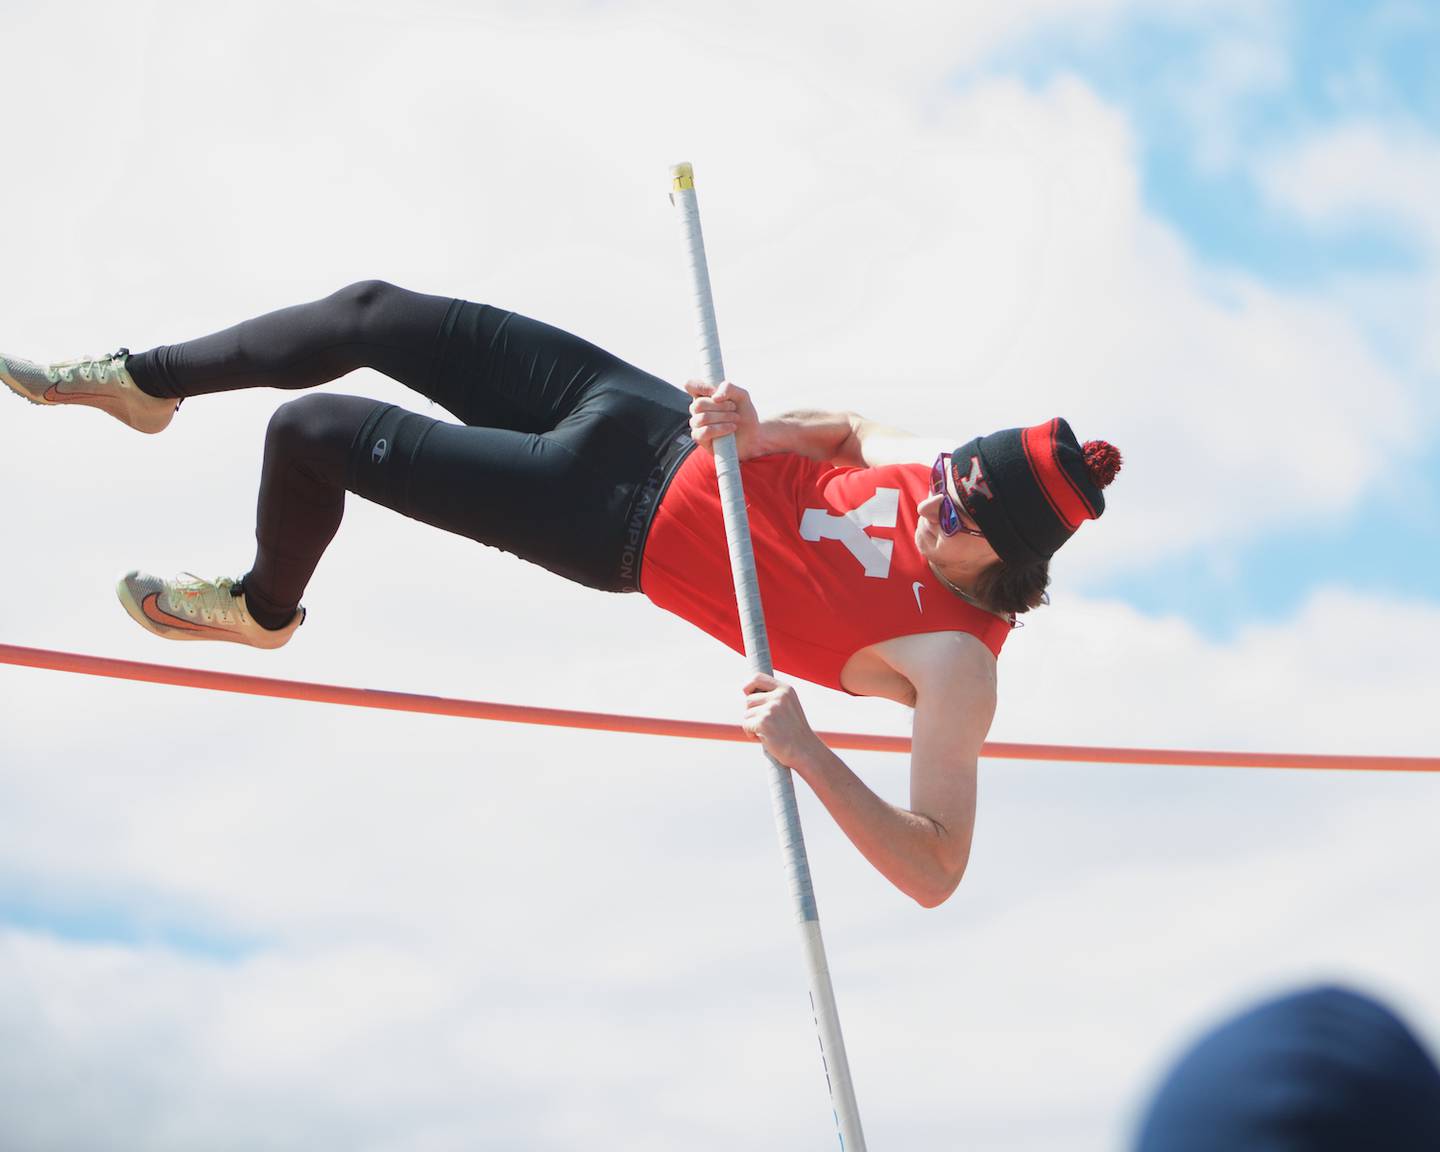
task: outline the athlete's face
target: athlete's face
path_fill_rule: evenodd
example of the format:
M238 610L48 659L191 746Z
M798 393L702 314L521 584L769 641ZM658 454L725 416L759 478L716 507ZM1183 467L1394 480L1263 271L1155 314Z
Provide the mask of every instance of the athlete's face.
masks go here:
M998 555L979 531L978 526L965 510L955 491L949 467L942 467L935 482L943 487L917 505L916 545L923 557L940 568L947 578L962 586L998 560ZM956 528L952 535L946 535L945 526ZM958 524L950 520L952 513Z

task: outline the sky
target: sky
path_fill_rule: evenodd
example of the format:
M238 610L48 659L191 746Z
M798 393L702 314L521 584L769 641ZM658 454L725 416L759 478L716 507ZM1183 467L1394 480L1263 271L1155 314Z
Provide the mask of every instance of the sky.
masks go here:
M1056 557L1052 602L1009 639L994 740L1436 756L1433 654L1440 642L1440 208L1440 20L1429 5L1142 0L781 4L359 2L52 4L7 5L8 273L0 284L0 348L38 361L175 342L369 278L508 307L568 328L677 383L699 368L668 168L694 162L727 370L767 412L821 406L956 440L1057 415L1126 454L1105 511ZM169 1150L834 1149L835 1141L759 753L744 746L532 728L241 697L0 667L0 1145L17 1152ZM1276 990L1335 980L1385 998L1438 1050L1436 781L1423 776L984 762L970 871L949 902L921 910L874 872L798 785L825 942L870 1148L1123 1149L1166 1064L1207 1024ZM165 435L143 438L99 413L4 401L4 643L225 671L478 699L739 722L744 660L642 598L599 594L355 499L306 596L306 626L279 652L164 643L133 625L110 590L127 569L238 576L249 564L264 425L283 395L257 390L188 402ZM908 733L905 708L798 685L815 728ZM907 802L907 766L895 755L847 753L844 759L886 800ZM325 387L424 408L398 384L364 371Z

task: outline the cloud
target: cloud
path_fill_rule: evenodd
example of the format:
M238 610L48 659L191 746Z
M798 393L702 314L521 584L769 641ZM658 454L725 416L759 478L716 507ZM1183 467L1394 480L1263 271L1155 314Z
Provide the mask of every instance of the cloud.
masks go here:
M1294 212L1310 224L1330 229L1367 223L1402 228L1423 241L1431 253L1440 248L1440 207L1435 194L1440 185L1440 141L1416 127L1397 127L1393 122L1355 121L1320 130L1301 143L1270 158L1260 169L1260 186L1276 205Z
M1207 748L1231 746L1259 750L1362 751L1428 756L1435 734L1421 721L1434 683L1425 663L1428 637L1440 637L1440 610L1430 601L1384 601L1336 588L1321 588L1277 621L1252 623L1226 643L1205 640L1183 619L1147 616L1116 602L1077 603L1073 596L1036 614L1035 626L1016 633L1008 644L1001 670L1008 677L993 732L1040 741L1103 743L1125 730L1127 741L1149 746L1200 739ZM1068 709L1035 711L1027 702L1062 699L1083 688L1089 702L1082 715ZM1171 702L1186 699L1205 703L1201 714Z
M562 1147L590 1129L603 1147L663 1145L683 1130L696 1147L790 1147L821 1135L827 1121L758 757L747 748L356 712L219 697L233 735L197 760L106 763L104 749L145 746L145 700L172 716L212 706L206 694L67 679L68 687L104 724L61 734L27 673L7 672L9 698L26 700L27 722L7 738L3 787L12 864L60 891L108 889L122 908L184 911L260 942L232 961L139 945L107 946L12 932L0 952L9 1033L28 1070L9 1074L16 1147L35 1146L63 1095L75 1143L99 1115L115 1148L211 1146L237 1132L247 1147L282 1149L337 1138L356 1148ZM853 1064L872 1138L934 1139L948 1126L974 1137L1013 1129L1014 1147L1037 1147L1068 1125L1078 1148L1109 1147L1162 1059L1204 1016L1251 992L1324 973L1351 975L1394 996L1426 1027L1440 1022L1423 958L1434 951L1422 921L1398 912L1433 865L1429 781L1339 774L1049 766L986 764L973 869L955 900L932 914L907 905L857 856L801 786L802 810ZM1313 598L1294 618L1217 645L1177 621L1149 621L1121 605L1072 600L1018 637L1004 664L999 738L1428 752L1426 655L1440 639L1440 614L1423 604L1381 604L1333 590ZM687 683L650 682L645 710L714 715L737 661L695 637L676 650L691 661ZM607 706L626 695L603 654L626 624L605 612L580 628L566 700ZM815 723L894 728L902 710L878 708L863 724L835 693L801 693ZM855 754L848 759L885 797L904 802L905 768L892 757ZM25 790L48 754L52 786Z
M1021 28L1114 19L1122 4L974 10L766 9L708 17L652 7L575 5L564 17L466 5L261 7L241 22L192 9L30 16L11 53L13 89L49 92L15 119L12 147L34 173L90 173L11 184L16 240L0 295L15 350L42 357L174 341L371 276L516 307L568 326L673 379L695 359L664 175L674 159L696 161L730 370L774 408L820 403L958 436L1062 413L1130 454L1105 521L1080 533L1061 579L1233 543L1361 497L1384 459L1416 450L1427 434L1416 382L1383 363L1343 303L1210 268L1144 205L1131 119L1072 76L1036 90L1002 79L949 80ZM110 943L35 925L0 937L0 1017L12 1056L0 1062L0 1131L9 1147L353 1149L820 1146L830 1120L755 750L376 714L0 668L0 877L32 899L122 927ZM802 788L802 807L862 1109L877 1148L989 1137L984 1146L1108 1148L1158 1060L1197 1018L1246 989L1331 967L1379 979L1434 1025L1425 901L1435 815L1425 780L986 764L975 862L958 898L934 913L910 907L863 862ZM233 575L248 562L263 428L280 395L253 391L189 403L165 436L143 439L96 413L1 404L6 420L6 641L266 675L585 708L738 719L741 661L640 600L590 592L357 500L307 595L308 624L282 653L163 645L139 633L113 600L111 581L131 566ZM1065 593L1009 645L996 738L1429 751L1427 655L1440 641L1433 607L1328 590L1222 645L1185 625ZM903 708L805 688L806 710L821 727L904 731ZM132 62L131 83L56 91L46 64L59 46ZM888 800L905 801L905 769L891 758L856 755L852 763ZM396 384L364 372L329 387L428 409ZM1351 445L1342 487L1320 443ZM236 947L189 950L175 925Z
M1431 321L1440 298L1440 274L1435 263L1440 244L1440 141L1430 132L1406 120L1353 119L1315 132L1257 165L1257 183L1272 204L1319 231L1334 234L1358 228L1403 236L1416 246L1416 266L1397 271L1340 277L1332 292L1391 352L1391 357L1419 378L1440 378L1440 340ZM1433 387L1425 390L1426 423L1434 424L1436 407Z
M1211 30L1203 38L1195 59L1179 64L1164 86L1167 97L1173 100L1181 120L1189 130L1191 157L1201 175L1213 177L1230 172L1247 158L1251 149L1245 128L1251 123L1257 101L1282 93L1293 80L1292 64L1286 40L1285 18L1273 7L1258 6L1249 12L1227 14L1222 33Z

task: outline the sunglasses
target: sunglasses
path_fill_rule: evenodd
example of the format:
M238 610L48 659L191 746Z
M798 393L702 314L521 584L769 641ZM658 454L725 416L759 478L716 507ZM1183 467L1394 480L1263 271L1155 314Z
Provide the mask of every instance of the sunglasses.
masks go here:
M959 533L984 539L984 533L977 528L971 528L961 518L959 509L948 493L946 482L946 471L951 453L940 453L932 467L931 480L931 494L943 496L939 519L939 526L944 536L949 537Z

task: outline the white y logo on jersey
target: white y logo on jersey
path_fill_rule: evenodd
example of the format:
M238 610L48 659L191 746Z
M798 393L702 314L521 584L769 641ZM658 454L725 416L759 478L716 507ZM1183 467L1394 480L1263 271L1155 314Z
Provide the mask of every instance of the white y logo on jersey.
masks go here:
M873 538L864 531L870 526L893 528L897 523L899 488L877 488L876 493L857 509L837 517L824 509L805 509L800 526L801 539L814 542L824 539L839 540L862 565L866 577L885 578L889 576L894 541Z

